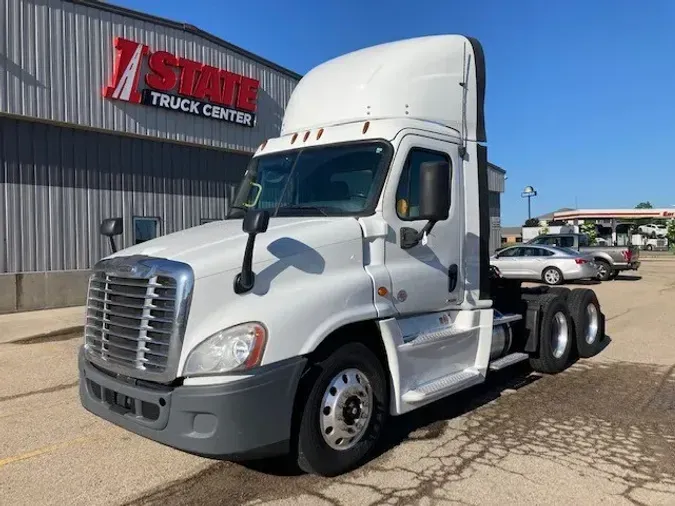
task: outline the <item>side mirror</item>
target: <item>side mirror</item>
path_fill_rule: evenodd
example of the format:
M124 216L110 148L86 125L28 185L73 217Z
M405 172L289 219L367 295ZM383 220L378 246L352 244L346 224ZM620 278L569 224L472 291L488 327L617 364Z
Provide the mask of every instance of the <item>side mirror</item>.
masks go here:
M121 235L123 232L123 219L118 217L119 218L112 218L106 219L101 222L100 229L100 233L104 236L108 237L113 254L117 251L117 248L113 237L117 235Z
M242 225L243 230L248 236L241 272L235 276L234 283L234 293L241 294L249 291L253 288L255 280L255 274L252 270L252 258L256 234L267 232L270 216L268 210L250 210L245 213Z
M448 162L426 162L420 165L420 190L419 219L427 219L427 223L421 231L407 227L401 228L401 248L406 249L414 247L421 241L423 237L431 231L436 222L446 220L449 216L450 198L449 194L450 182L450 171Z
M449 216L449 212L450 200L449 196L450 176L449 164L445 162L427 162L420 165L420 202L419 206L420 212L419 218L435 222L446 220Z

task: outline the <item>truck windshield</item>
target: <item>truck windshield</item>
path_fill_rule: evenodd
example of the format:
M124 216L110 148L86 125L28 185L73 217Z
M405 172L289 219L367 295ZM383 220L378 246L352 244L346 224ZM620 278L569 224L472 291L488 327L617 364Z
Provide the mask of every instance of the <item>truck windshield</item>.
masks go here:
M229 213L229 217L241 217L247 209L268 209L273 216L303 216L310 215L351 216L369 214L374 210L392 153L392 146L383 140L315 147L274 153L254 158L250 162Z

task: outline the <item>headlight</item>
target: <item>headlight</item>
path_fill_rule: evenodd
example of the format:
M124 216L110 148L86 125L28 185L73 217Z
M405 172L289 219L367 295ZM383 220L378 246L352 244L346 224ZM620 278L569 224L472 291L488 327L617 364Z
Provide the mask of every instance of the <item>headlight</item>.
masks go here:
M267 331L261 323L255 322L250 322L223 330L211 336L192 350L187 358L183 374L187 376L229 372L237 370L247 370L260 364L263 354L267 338Z

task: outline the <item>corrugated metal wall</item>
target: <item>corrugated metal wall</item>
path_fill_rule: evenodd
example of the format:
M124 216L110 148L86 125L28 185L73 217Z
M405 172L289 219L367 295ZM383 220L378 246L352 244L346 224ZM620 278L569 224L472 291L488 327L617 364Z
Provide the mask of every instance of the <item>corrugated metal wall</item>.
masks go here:
M504 173L489 166L488 169L488 187L491 192L496 192L503 193L505 190L505 175Z
M125 237L121 246L132 245L132 216L160 217L160 235L201 224L202 219L223 218L250 157L218 150L78 129L0 117L0 272L16 272L87 269L109 252L108 245L99 234L99 224L103 218L121 216L125 219Z
M501 210L500 205L501 195L499 192L489 191L489 199L490 231L490 253L492 253L501 246L501 222L500 218Z
M229 149L251 151L265 139L279 134L284 109L298 79L268 67L235 51L227 49L200 36L186 31L89 6L61 0L3 0L0 4L0 111L51 120L144 135L149 135ZM112 75L115 54L113 40L117 35L150 45L152 51L164 50L259 80L261 86L258 96L257 127L250 128L161 109L103 98L103 90Z

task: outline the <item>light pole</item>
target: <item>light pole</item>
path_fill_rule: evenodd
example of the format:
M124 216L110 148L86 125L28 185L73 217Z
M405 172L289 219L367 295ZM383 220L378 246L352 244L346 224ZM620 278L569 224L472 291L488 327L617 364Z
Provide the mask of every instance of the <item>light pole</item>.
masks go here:
M528 220L531 219L531 198L537 195L537 193L535 189L531 186L526 186L521 194L522 199L523 198L527 198L528 202Z

